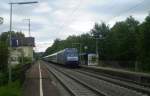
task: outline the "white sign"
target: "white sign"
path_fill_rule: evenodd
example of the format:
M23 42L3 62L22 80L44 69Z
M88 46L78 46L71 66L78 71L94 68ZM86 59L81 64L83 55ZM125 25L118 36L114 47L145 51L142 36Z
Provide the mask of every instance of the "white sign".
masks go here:
M88 65L97 65L96 58L97 60L96 55L96 54L88 54Z

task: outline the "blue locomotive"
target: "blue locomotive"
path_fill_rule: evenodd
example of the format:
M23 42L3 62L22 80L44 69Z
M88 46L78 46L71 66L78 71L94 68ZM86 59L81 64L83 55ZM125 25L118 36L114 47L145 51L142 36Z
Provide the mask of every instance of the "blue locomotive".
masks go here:
M79 63L79 57L78 52L76 48L67 48L65 49L50 55L43 57L44 60L47 61L59 64L62 64L69 67L78 67Z

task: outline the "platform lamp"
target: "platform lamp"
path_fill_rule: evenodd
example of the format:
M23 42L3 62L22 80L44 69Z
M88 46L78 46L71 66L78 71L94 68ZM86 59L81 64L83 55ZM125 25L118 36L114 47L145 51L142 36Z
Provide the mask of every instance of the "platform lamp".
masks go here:
M34 1L30 2L13 2L9 3L10 5L10 20L9 33L9 37L10 49L10 51L12 46L11 41L12 27L12 9L13 5L21 5L30 4L39 3L37 1ZM9 63L8 67L9 73L9 81L7 82L11 83L12 80L11 75L11 59L9 57ZM11 55L10 56L11 58Z

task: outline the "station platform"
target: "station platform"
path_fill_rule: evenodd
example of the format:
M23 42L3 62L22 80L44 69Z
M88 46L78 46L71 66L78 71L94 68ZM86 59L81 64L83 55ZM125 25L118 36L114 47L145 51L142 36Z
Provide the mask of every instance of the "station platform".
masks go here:
M95 66L96 65L93 66L81 65L81 67L89 68L94 69L105 70L114 72L118 72L125 73L132 74L140 76L143 76L150 77L150 74L141 72L135 72L127 70L120 69L116 68L107 67Z
M52 83L51 78L50 79L49 74L47 68L45 66L41 66L43 65L39 63L41 62L36 62L36 64L32 65L32 66L26 73L26 77L23 87L23 96L60 96L59 91L58 91L56 86Z
M129 81L131 80L135 82L141 83L145 83L143 84L146 85L150 86L150 74L146 73L138 72L129 71L121 69L106 67L96 66L92 66L82 65L80 66L86 69L90 70L104 74L109 74L107 75L115 76L120 78L120 77L125 79Z

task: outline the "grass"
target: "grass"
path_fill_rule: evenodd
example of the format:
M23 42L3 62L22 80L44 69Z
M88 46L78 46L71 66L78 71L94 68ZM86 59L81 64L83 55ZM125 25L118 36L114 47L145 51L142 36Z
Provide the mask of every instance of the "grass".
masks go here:
M22 96L22 92L20 82L18 81L14 81L16 82L13 82L10 84L5 85L0 87L0 96Z

